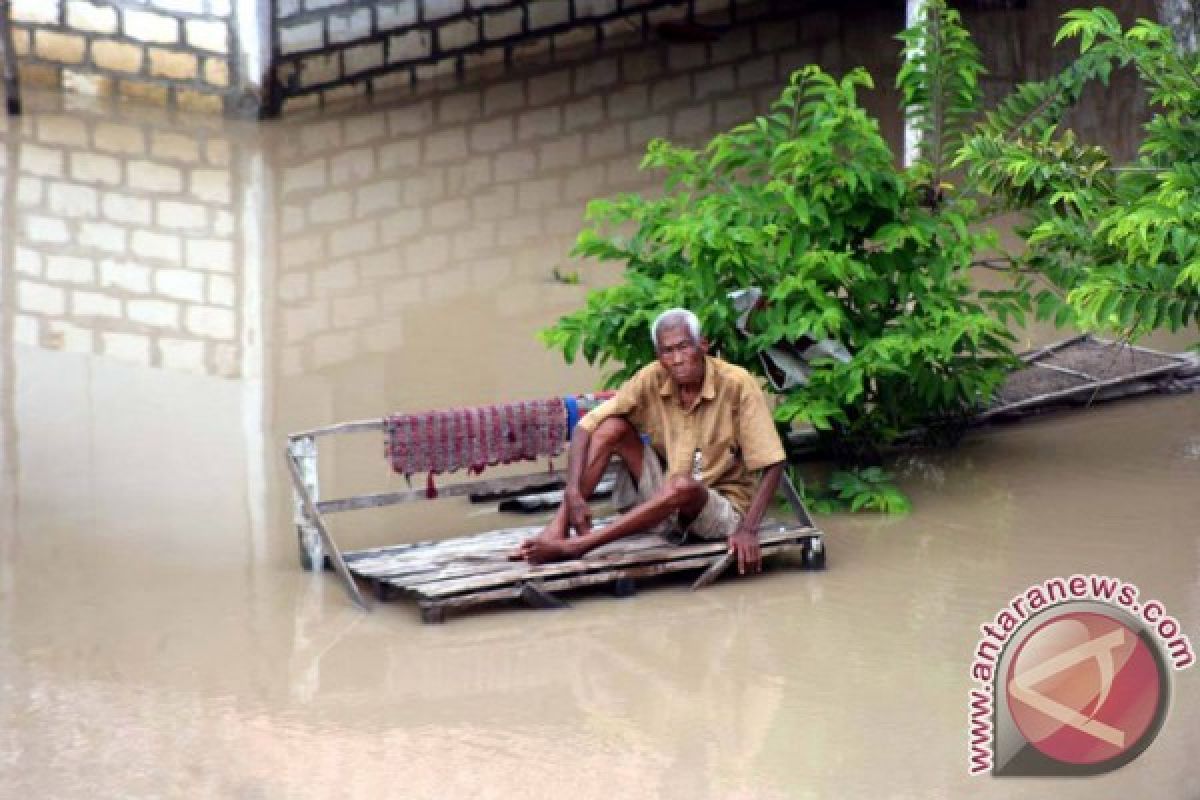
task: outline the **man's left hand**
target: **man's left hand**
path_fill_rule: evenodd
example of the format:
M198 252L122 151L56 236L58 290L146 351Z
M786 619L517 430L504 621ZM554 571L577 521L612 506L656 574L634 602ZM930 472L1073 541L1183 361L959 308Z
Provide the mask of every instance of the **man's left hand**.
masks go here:
M729 551L736 553L737 557L739 574L745 574L748 568L753 572L761 572L761 551L757 531L752 529L738 528L729 538L728 543Z

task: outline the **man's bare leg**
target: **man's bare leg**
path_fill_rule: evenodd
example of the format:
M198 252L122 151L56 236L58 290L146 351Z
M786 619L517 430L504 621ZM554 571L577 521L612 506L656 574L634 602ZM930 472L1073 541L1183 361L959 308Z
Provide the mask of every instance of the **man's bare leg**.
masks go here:
M640 481L642 471L643 443L636 429L622 417L610 417L601 422L591 435L588 450L588 460L580 477L580 493L589 498L598 484L614 454L621 459L635 482ZM561 504L552 519L539 535L539 538L557 540L566 538L568 528L565 504Z
M672 476L655 496L618 517L609 525L572 539L527 541L520 552L531 563L537 564L569 558L577 558L593 549L623 537L649 530L675 513L686 519L693 519L700 514L708 500L708 490L704 485L686 476Z

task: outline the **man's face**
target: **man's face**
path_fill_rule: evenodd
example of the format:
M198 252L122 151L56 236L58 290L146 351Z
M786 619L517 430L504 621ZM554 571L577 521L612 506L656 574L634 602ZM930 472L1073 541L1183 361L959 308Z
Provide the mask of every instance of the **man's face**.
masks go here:
M702 338L698 342L693 339L686 325L680 324L660 327L658 334L657 349L658 359L676 384L692 385L702 382L704 377L705 359L708 349L707 342Z

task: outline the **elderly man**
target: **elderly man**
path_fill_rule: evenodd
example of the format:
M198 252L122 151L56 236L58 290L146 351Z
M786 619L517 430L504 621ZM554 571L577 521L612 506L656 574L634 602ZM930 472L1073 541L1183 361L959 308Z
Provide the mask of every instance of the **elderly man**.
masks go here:
M551 523L535 538L525 541L514 555L536 564L579 557L598 546L635 533L650 531L688 535L710 540L726 540L738 559L739 572L762 569L757 529L782 475L785 454L762 390L755 379L744 369L708 355L708 342L702 337L697 316L685 309L671 309L658 316L651 329L658 359L640 370L610 399L580 419L572 437L563 502ZM623 513L606 527L593 529L587 500L615 453L622 463L613 497Z

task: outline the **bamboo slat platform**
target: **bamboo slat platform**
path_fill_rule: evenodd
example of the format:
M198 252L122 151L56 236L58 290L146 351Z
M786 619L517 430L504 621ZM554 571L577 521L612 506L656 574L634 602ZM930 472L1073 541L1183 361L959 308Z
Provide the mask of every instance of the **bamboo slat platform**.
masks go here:
M424 622L443 622L446 612L509 600L521 600L535 607L557 607L563 603L551 593L610 583L619 592L628 592L634 579L692 570L707 570L694 585L703 586L731 564L724 542L690 542L679 546L654 533L614 541L577 560L534 566L522 561L511 561L507 557L521 542L538 532L540 525L497 530L453 539L346 552L342 555L351 573L371 583L381 602L403 593L417 599ZM820 531L809 525L768 521L759 529L763 557L790 550L798 550L805 565L819 569L825 563Z

